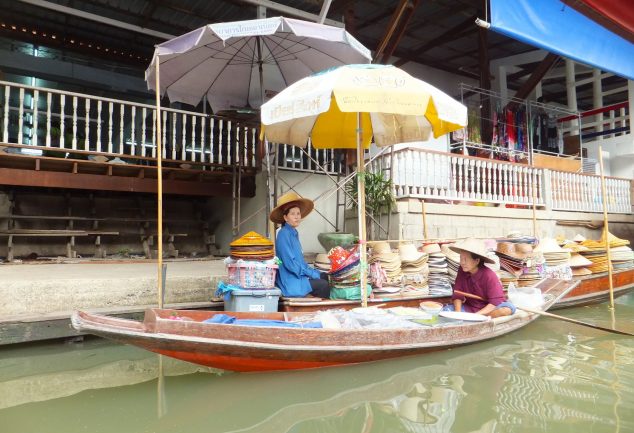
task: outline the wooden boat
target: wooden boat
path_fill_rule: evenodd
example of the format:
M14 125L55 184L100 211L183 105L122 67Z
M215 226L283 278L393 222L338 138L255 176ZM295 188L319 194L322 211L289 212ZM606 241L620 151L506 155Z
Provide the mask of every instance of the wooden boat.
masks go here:
M208 323L204 321L224 312L153 309L146 311L144 321L140 322L81 312L73 313L72 324L79 331L93 334L140 347L168 356L202 365L236 371L256 371L302 369L344 365L414 355L490 339L511 332L528 324L539 315L519 311L513 315L480 322L457 322L434 326L421 325L411 328L367 328L355 329L295 328ZM231 313L237 319L275 320L289 322L304 322L316 319L317 313ZM544 311L558 300L575 287L576 283L557 280L544 280L538 285L545 297Z
M579 281L579 285L555 304L551 309L557 309L582 306L609 301L609 277L607 272L578 277L574 277L575 281ZM628 294L634 290L634 268L618 270L613 271L613 296L616 298Z
M609 300L609 293L608 272L579 277L574 277L573 281L578 281L579 285L555 304L551 309L557 309L582 306L591 304L604 302ZM321 300L317 298L281 298L280 303L280 311L295 312L317 311L336 308L349 309L360 306L360 301L340 300ZM432 296L423 294L414 296L403 294L382 296L378 295L373 299L368 299L368 305L386 304L386 308L397 306L417 307L422 301L431 300L446 303L450 300L450 296ZM615 298L622 296L634 290L634 268L614 271L613 276L614 294Z

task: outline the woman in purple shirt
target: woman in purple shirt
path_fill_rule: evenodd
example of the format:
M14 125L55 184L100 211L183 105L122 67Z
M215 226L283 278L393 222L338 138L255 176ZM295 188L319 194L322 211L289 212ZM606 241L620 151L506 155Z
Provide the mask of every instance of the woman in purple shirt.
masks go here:
M454 286L454 290L475 295L483 299L474 299L454 292L452 299L452 305L447 306L449 310L462 311L497 317L512 315L515 311L513 304L505 300L502 283L495 272L484 265L495 262L487 256L487 251L483 242L472 237L449 247L454 251L460 254L460 266Z
M326 274L322 273L306 264L299 239L297 229L302 219L306 217L312 210L314 206L313 202L291 191L286 193L279 197L277 206L270 214L270 221L283 225L277 233L275 248L276 256L281 260L276 277L276 286L279 287L284 297L299 297L312 296L324 298L329 298L330 290Z

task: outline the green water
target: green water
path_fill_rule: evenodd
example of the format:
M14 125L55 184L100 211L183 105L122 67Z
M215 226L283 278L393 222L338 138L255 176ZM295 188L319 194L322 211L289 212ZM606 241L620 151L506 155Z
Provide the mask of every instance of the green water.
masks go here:
M156 432L175 433L251 432L255 433L348 432L634 432L634 338L623 337L542 317L524 329L492 341L428 355L348 367L284 373L248 374L224 373L201 368L132 348L92 338L81 343L59 343L0 348L0 433ZM612 318L605 304L556 312L609 327ZM634 333L634 296L618 300L615 319L619 327Z

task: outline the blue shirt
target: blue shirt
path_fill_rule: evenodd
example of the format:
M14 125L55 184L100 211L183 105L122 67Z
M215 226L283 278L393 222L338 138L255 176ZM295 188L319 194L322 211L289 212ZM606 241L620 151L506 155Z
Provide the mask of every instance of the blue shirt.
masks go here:
M284 224L280 229L277 235L275 247L277 257L282 261L277 273L276 280L276 284L281 290L284 297L303 297L311 292L311 287L309 282L309 278L316 279L320 278L320 272L313 268L307 265L304 259L298 236L297 230L288 224Z

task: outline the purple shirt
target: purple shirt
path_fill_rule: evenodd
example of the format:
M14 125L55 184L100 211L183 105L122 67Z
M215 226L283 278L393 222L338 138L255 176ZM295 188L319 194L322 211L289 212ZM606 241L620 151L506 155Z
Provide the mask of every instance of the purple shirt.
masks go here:
M465 311L474 313L479 311L489 303L496 306L505 300L502 283L495 272L486 267L480 267L474 275L459 268L456 280L454 285L454 289L479 296L488 301L483 301L470 298L466 298L462 295L454 293L451 300L458 299L463 301Z

